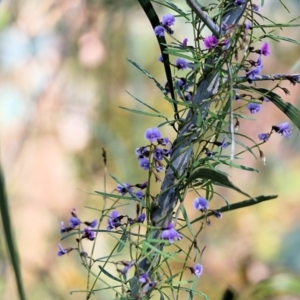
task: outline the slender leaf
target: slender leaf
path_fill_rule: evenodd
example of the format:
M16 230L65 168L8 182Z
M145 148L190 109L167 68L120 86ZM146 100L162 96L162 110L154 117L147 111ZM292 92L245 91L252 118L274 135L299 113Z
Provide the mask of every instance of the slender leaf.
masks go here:
M157 114L145 112L138 110L128 108L120 106L119 107L119 108L126 110L133 113L144 115L151 117L165 118L166 120L166 117L162 116L164 115L158 114Z
M203 168L199 168L191 174L188 178L186 182L186 185L191 184L194 180L199 179L206 179L210 180L215 184L226 187L230 188L248 197L252 198L251 196L241 190L230 182L227 176L224 174L214 170Z
M122 251L126 244L127 239L128 237L128 233L125 231L124 231L119 242L119 247L118 245L117 251L118 253Z
M115 281L122 282L120 279L114 276L107 271L100 265L97 267L99 267L102 273L103 273L107 276Z
M13 238L13 232L10 217L8 200L6 194L4 178L3 176L1 166L0 168L0 208L3 226L6 244L7 248L10 258L14 273L16 281L19 297L20 300L24 300L26 299L22 281L20 269L20 265L17 248Z

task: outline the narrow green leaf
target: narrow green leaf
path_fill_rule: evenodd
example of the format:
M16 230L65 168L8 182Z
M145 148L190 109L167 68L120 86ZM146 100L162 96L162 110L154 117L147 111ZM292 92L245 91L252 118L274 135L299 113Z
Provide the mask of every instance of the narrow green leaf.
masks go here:
M194 232L189 220L185 207L182 205L180 205L180 209L184 219L188 227L189 231L191 235L191 236L195 236Z
M123 249L125 247L128 236L128 235L126 231L124 231L119 242L119 245L117 249L117 253L121 252Z
M254 88L256 91L268 98L288 117L295 125L299 130L300 128L300 111L294 106L291 103L283 101L281 97L277 94L266 89L262 88Z
M22 281L20 269L20 265L17 248L13 238L13 232L10 217L8 200L6 194L4 178L2 173L2 169L0 166L0 208L5 239L7 248L13 269L17 286L19 297L20 300L24 300L26 299Z
M100 265L97 266L100 268L101 272L105 274L107 276L115 281L120 282L122 282L120 279L114 276L107 271Z
M130 294L133 295L138 295L139 293L140 285L137 277L135 276L133 277L128 280L130 287Z
M238 168L236 169L241 169L247 171L259 173L259 170L246 166L235 163L232 161L218 160L222 163L231 167Z
M144 115L151 117L165 118L165 119L167 118L162 115L160 114L155 114L142 111L128 108L120 106L118 107L125 110L126 110L133 113Z
M160 112L151 106L139 99L132 95L130 92L126 91L129 95L137 101L145 106L150 109L158 113L160 113Z
M230 188L248 197L252 198L251 196L241 190L230 182L227 176L222 173L219 172L214 170L204 168L200 168L193 172L187 180L186 185L190 184L195 180L200 178L201 179L206 179L211 180L213 184L215 184L226 187Z
M142 72L150 79L154 81L157 87L161 90L163 94L166 94L166 91L162 85L147 71L141 67L135 62L130 59L127 59L127 60Z
M184 17L188 20L189 20L189 19L186 14L185 12L184 12L178 7L174 4L170 2L165 0L165 1L170 7L171 8L175 11L180 15Z

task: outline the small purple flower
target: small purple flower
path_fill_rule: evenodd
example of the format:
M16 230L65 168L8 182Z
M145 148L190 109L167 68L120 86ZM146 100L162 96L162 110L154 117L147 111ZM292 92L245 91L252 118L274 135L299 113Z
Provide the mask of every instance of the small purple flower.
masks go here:
M222 31L225 32L229 29L229 26L225 23L223 21L221 28Z
M128 183L124 183L126 184L118 184L116 190L120 193L118 194L124 195L129 191L127 190L132 191L132 186Z
M244 25L245 29L247 30L251 30L252 28L252 23L251 22L247 20Z
M259 6L255 4L252 4L252 10L256 12L259 12Z
M138 281L141 283L145 283L149 280L149 276L147 272L146 272L141 275L139 277Z
M168 137L163 137L165 138L158 139L157 142L161 145L166 146L169 142L170 144L170 141Z
M137 197L137 198L142 199L144 196L144 194L142 190L137 191L135 194Z
M216 210L214 210L213 212L212 210L213 215L217 218L222 218L222 215L220 211Z
M123 270L119 270L122 274L122 275L126 276L127 274L127 273L131 267L135 264L135 260L130 261L132 262L122 262L124 266L125 266Z
M235 6L239 6L245 3L245 0L235 0L234 4Z
M181 90L185 87L186 81L186 79L185 78L181 78L179 79L175 82L175 86L179 88Z
M120 218L122 217L119 213L119 212L115 210L116 211L112 211L109 217L108 222L107 230L111 230L120 226L121 225Z
M97 226L98 222L98 220L96 219L91 222L87 222L87 221L83 223L86 225L90 227L91 228L95 228Z
M271 102L271 100L269 98L265 97L263 97L263 101L266 102Z
M147 214L143 213L139 215L136 220L137 223L143 223L146 217L146 215Z
M255 114L259 112L261 108L261 105L256 103L249 103L247 106L247 108L250 112L251 114Z
M166 30L163 26L159 25L155 27L154 31L155 35L159 37L163 37L165 33L165 29Z
M65 226L64 222L62 220L61 222L61 226L60 233L63 233L68 231L66 227Z
M140 147L135 149L135 153L138 159L145 158L143 157L148 157L149 155L149 149L148 151L146 147Z
M192 91L191 93L190 91L186 93L185 95L185 99L188 103L189 102L192 100L192 95L193 97Z
M203 267L202 265L198 263L199 264L197 264L192 268L190 268L192 272L195 276L200 277L203 271Z
M218 39L214 36L209 36L205 38L204 41L204 42L206 49L210 49L216 47L218 44Z
M175 225L174 223L170 223L167 227L163 229L163 232L161 234L161 238L165 240L168 240L171 245L175 240L180 240L182 239L182 235L180 234L174 229Z
M164 154L164 150L160 148L158 148L156 147L154 151L154 155L153 156L156 160L161 161L163 158Z
M178 70L182 70L187 68L187 62L182 58L178 58L176 61L176 66Z
M167 14L162 17L162 22L161 22L163 26L169 26L167 27L174 25L175 21L175 17L171 14Z
M270 134L268 133L260 133L258 136L259 140L264 141L262 142L267 142L267 141L269 138Z
M145 139L147 139L152 143L157 142L157 139L160 138L161 138L161 134L158 128L151 128L147 129L144 135Z
M95 232L92 231L88 228L84 228L84 232L82 236L82 238L86 238L91 241L93 241L95 238Z
M161 54L158 59L158 61L163 62L161 63L165 62L163 60L163 55Z
M224 149L228 147L228 143L227 145L226 140L225 136L222 140L222 142L215 141L214 144Z
M207 210L209 207L208 201L203 197L198 197L194 199L194 201L193 205L195 209L200 211L203 212L207 211Z
M68 251L68 250L63 248L60 243L59 245L58 243L59 251L57 253L58 256L61 256L69 252Z
M74 228L82 223L80 221L77 217L71 217L69 221L70 224L72 228Z
M271 54L270 49L270 47L268 43L266 42L264 42L261 47L260 52L261 54L265 56L269 56Z
M149 159L147 158L143 158L139 160L139 166L145 170L149 170L150 164Z
M182 45L186 47L187 46L188 38L185 38L182 43Z
M206 156L210 158L211 157L213 157L214 153L207 148L205 148L205 152Z
M272 126L272 129L277 133L278 133L287 138L290 138L292 134L292 129L290 128L290 124L287 122L279 124L278 125Z
M249 83L252 83L253 79L254 81L257 75L258 76L262 70L263 68L262 59L261 61L261 57L260 55L256 63L254 68L247 72L246 71L246 75L248 79Z

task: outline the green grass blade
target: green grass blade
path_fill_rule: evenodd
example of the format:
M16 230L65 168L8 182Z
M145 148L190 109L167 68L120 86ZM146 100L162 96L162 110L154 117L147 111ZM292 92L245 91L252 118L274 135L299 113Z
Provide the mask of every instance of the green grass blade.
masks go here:
M25 294L22 282L19 259L17 250L16 245L13 238L12 227L10 219L9 210L8 200L6 194L4 178L3 176L1 166L0 169L0 208L3 226L5 238L11 262L15 276L19 297L20 300L25 300Z

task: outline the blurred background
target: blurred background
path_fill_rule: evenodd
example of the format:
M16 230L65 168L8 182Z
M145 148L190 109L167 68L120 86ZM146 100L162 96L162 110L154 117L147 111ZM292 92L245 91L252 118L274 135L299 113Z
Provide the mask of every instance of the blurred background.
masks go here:
M122 181L132 183L143 182L147 176L138 166L133 149L144 144L143 134L147 128L157 126L163 120L132 114L118 106L146 110L125 91L127 91L172 118L172 109L153 83L125 59L130 58L147 70L164 86L165 80L162 63L158 62L159 49L152 29L137 1L73 0L17 0L0 2L0 120L1 162L3 167L16 239L20 254L22 274L28 299L84 299L82 294L70 294L70 290L85 289L86 274L75 253L57 258L57 245L60 239L60 221L69 219L71 209L76 208L81 220L97 219L97 212L83 207L102 207L102 198L89 194L95 190L103 190L104 167L102 157L102 146L107 151L109 172ZM289 276L298 276L300 271L299 175L300 161L299 151L300 147L299 134L295 127L291 140L275 134L262 148L266 157L266 164L246 154L243 164L260 169L260 175L229 169L231 179L237 186L255 196L278 194L279 198L259 205L224 214L222 219L213 221L211 227L205 229L198 241L200 247L206 246L202 262L205 271L198 281L199 290L209 295L211 299L219 299L228 285L242 293L247 293L252 286L267 278L281 283ZM277 43L269 40L272 56L264 58L264 73L300 73L297 63L300 58L299 46L285 42ZM270 103L264 103L256 121L241 121L240 132L257 140L257 134L268 131L272 125L287 121L287 117ZM0 299L17 299L15 284L4 241L1 234L0 253ZM289 14L278 1L266 1L260 12L275 22L285 23L299 16L300 1L288 1ZM278 91L283 99L299 107L299 87L285 82L281 84L292 93L288 96ZM176 39L188 38L191 45L193 39L188 25L179 20L175 26ZM274 33L300 41L299 30L295 28L285 28ZM99 254L107 255L114 240L103 237L99 245ZM223 190L223 195L232 203L245 199L234 192ZM163 136L175 137L170 127L162 127ZM225 203L217 198L210 206L217 209ZM117 183L108 178L107 190L112 191ZM296 294L271 299L300 299ZM159 16L171 11L156 6ZM185 10L185 1L171 1ZM97 294L94 299L108 299L107 294ZM64 247L72 246L70 239L62 242ZM258 85L272 88L273 82ZM195 195L189 195L187 201L191 201ZM191 209L190 214L198 215Z

